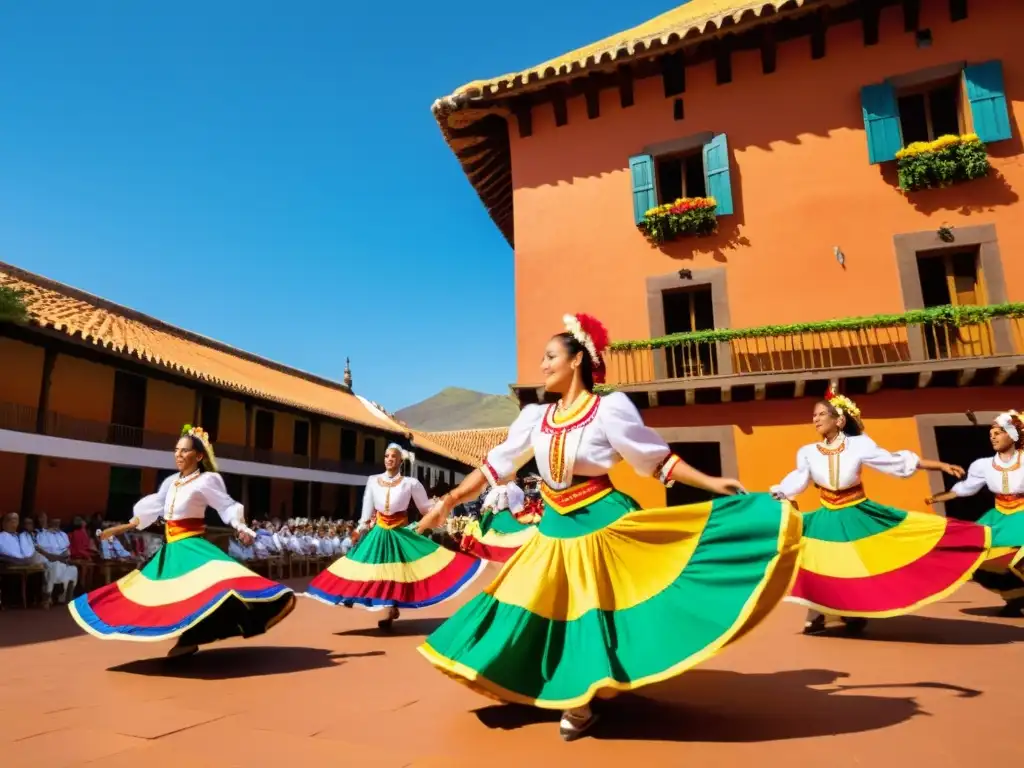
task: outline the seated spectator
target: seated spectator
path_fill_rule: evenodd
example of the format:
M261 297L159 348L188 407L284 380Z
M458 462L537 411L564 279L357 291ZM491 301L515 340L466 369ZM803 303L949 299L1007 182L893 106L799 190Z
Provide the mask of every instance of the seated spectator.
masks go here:
M253 546L249 545L243 544L240 538L242 534L236 531L229 541L228 554L235 559L241 562L253 560L255 556Z
M101 556L104 560L127 561L133 561L136 559L124 545L118 537L116 536L100 542L100 548Z
M16 513L10 513L3 516L0 528L0 563L10 565L25 566L34 564L35 554L35 548L30 539L21 537L18 531L20 516Z
M70 554L72 558L84 560L91 560L97 554L98 550L95 542L89 532L85 519L77 515L73 521L73 529L70 535Z
M48 519L47 513L40 513L38 517L39 529L35 534L35 547L41 563L45 566L45 588L49 598L53 598L53 588L59 589L56 601L67 603L74 595L75 586L79 579L78 568L68 562L70 558L70 539L61 529L60 518ZM27 518L26 523L30 522Z

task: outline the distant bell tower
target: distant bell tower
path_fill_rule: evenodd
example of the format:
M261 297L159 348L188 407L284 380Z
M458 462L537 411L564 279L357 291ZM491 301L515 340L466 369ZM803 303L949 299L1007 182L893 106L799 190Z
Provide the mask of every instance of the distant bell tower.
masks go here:
M351 393L353 381L350 365L350 360L347 356L344 370L343 381L344 387Z

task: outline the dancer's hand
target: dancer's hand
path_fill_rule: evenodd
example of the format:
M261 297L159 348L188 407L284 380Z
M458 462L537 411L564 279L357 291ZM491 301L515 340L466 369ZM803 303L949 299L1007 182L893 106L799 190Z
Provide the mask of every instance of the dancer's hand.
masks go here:
M722 495L736 495L748 493L746 490L739 481L731 478L713 478L708 489L712 492Z
M940 465L941 471L958 479L962 479L966 474L964 469L960 466L942 462Z
M239 533L239 539L242 545L247 546L251 545L253 541L253 537L246 532L243 531Z
M935 502L935 498L934 496L930 496L925 498L924 503L927 506L932 506Z
M101 541L105 541L109 540L117 535L118 531L116 527L110 527L99 531L99 538Z
M780 490L772 491L771 495L773 499L781 501L787 499L786 494Z

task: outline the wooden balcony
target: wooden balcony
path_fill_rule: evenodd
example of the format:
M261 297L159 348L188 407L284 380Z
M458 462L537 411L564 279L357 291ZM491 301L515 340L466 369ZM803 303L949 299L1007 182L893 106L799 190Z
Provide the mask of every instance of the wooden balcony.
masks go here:
M980 359L1018 354L1024 351L1024 303L977 307L939 307L893 315L843 319L825 322L737 329L727 329L678 334L655 339L614 342L606 354L610 387L754 374L773 374L857 367L892 366L918 362Z
M119 424L82 419L51 411L40 412L33 407L4 402L0 402L0 429L19 432L43 434L49 436L103 444L172 452L180 436ZM216 455L220 458L280 466L368 476L380 470L377 466L354 461L311 457L302 455L256 449L227 443L215 444Z
M840 319L820 322L736 329L722 329L670 335L662 338L613 342L604 355L608 366L607 387L628 392L639 405L678 405L821 395L831 379L840 379L850 395L882 389L981 385L996 386L1024 384L1024 303L985 306L938 307L892 315ZM521 385L513 387L522 404L550 399L541 386Z

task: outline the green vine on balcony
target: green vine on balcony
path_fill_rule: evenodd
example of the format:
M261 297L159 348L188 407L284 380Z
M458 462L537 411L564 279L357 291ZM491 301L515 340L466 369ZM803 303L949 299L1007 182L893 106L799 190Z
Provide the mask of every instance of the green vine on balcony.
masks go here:
M896 153L899 187L905 191L915 191L923 189L948 186L955 183L980 178L988 174L990 168L985 145L975 133L962 136L947 135L930 142L915 142Z
M7 286L0 286L0 322L25 323L28 319L28 311L24 299L28 292L11 288Z
M654 339L615 341L608 346L612 350L631 350L658 349L684 344L727 342L738 339L783 336L803 334L904 327L914 325L933 325L962 326L978 324L996 317L1024 317L1024 303L1007 303L997 305L975 306L942 306L910 311L899 314L886 314L780 325L772 325L735 329L718 329L674 334Z

